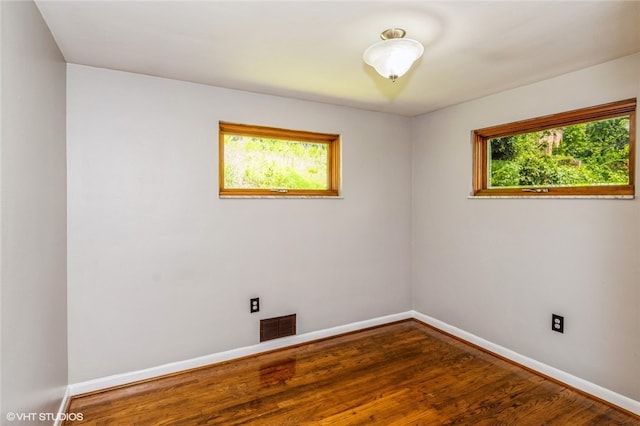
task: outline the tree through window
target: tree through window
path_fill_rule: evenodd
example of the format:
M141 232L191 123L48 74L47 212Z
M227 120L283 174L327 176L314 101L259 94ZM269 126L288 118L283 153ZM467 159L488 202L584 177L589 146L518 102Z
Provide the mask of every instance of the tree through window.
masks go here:
M473 131L474 155L474 195L481 196L506 195L634 195L635 143L635 121L636 99L624 101L518 122Z

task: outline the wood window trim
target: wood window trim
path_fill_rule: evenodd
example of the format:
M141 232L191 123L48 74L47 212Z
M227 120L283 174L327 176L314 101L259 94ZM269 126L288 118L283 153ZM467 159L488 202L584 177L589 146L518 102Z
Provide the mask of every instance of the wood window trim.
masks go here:
M581 109L479 129L472 131L473 173L473 187L472 196L479 197L542 197L565 196L594 196L635 197L636 131L636 98L624 100ZM576 186L572 187L544 187L527 189L519 188L489 188L489 168L488 141L493 138L503 137L518 134L544 130L556 127L607 119L626 115L630 116L629 123L629 185Z
M219 121L219 196L225 197L339 197L341 180L340 145L341 140L340 135L305 131L284 129L280 128L232 123ZM302 141L327 144L328 164L328 188L317 190L295 189L287 189L283 191L255 188L224 188L224 138L226 134L278 139L293 141Z

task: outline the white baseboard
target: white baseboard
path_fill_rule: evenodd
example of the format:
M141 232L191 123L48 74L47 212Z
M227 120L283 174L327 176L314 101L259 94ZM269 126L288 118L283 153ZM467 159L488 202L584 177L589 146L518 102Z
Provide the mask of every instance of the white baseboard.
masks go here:
M640 416L640 402L530 358L441 321L416 311L408 311L400 313L288 337L181 361L166 364L141 370L119 374L78 383L70 384L61 405L61 411L66 407L66 401L73 396L105 389L208 365L303 343L405 319L414 318L452 335L561 382Z
M67 386L64 395L62 399L54 422L54 426L61 426L64 422L65 417L66 413L66 409L71 396L70 391L70 386Z
M181 361L171 363L136 371L124 373L68 385L71 396L92 392L182 371L200 367L233 359L256 354L316 340L366 328L406 319L412 318L412 311L390 315L307 333L282 338L261 343L254 345L230 350Z
M491 342L441 321L420 313L416 311L412 311L412 317L443 331L503 357L516 363L524 366L572 387L601 399L635 414L640 415L640 402L570 374Z

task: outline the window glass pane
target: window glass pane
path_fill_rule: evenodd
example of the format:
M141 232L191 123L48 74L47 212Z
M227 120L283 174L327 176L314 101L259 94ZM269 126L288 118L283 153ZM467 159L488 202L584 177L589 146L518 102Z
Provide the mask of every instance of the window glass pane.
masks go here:
M532 187L622 185L629 185L629 115L607 119L503 137L489 139L487 144L489 188L523 188Z
M225 134L224 139L224 187L239 189L246 188L271 189L302 189L325 190L329 188L328 169L329 156L327 143L316 143L233 135Z

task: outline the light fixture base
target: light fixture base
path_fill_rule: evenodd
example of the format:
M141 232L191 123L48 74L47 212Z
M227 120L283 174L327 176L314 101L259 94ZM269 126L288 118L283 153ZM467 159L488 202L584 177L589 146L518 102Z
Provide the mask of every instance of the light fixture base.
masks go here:
M380 34L381 39L384 40L395 39L400 38L404 38L406 34L406 30L399 28L391 28L384 31Z

